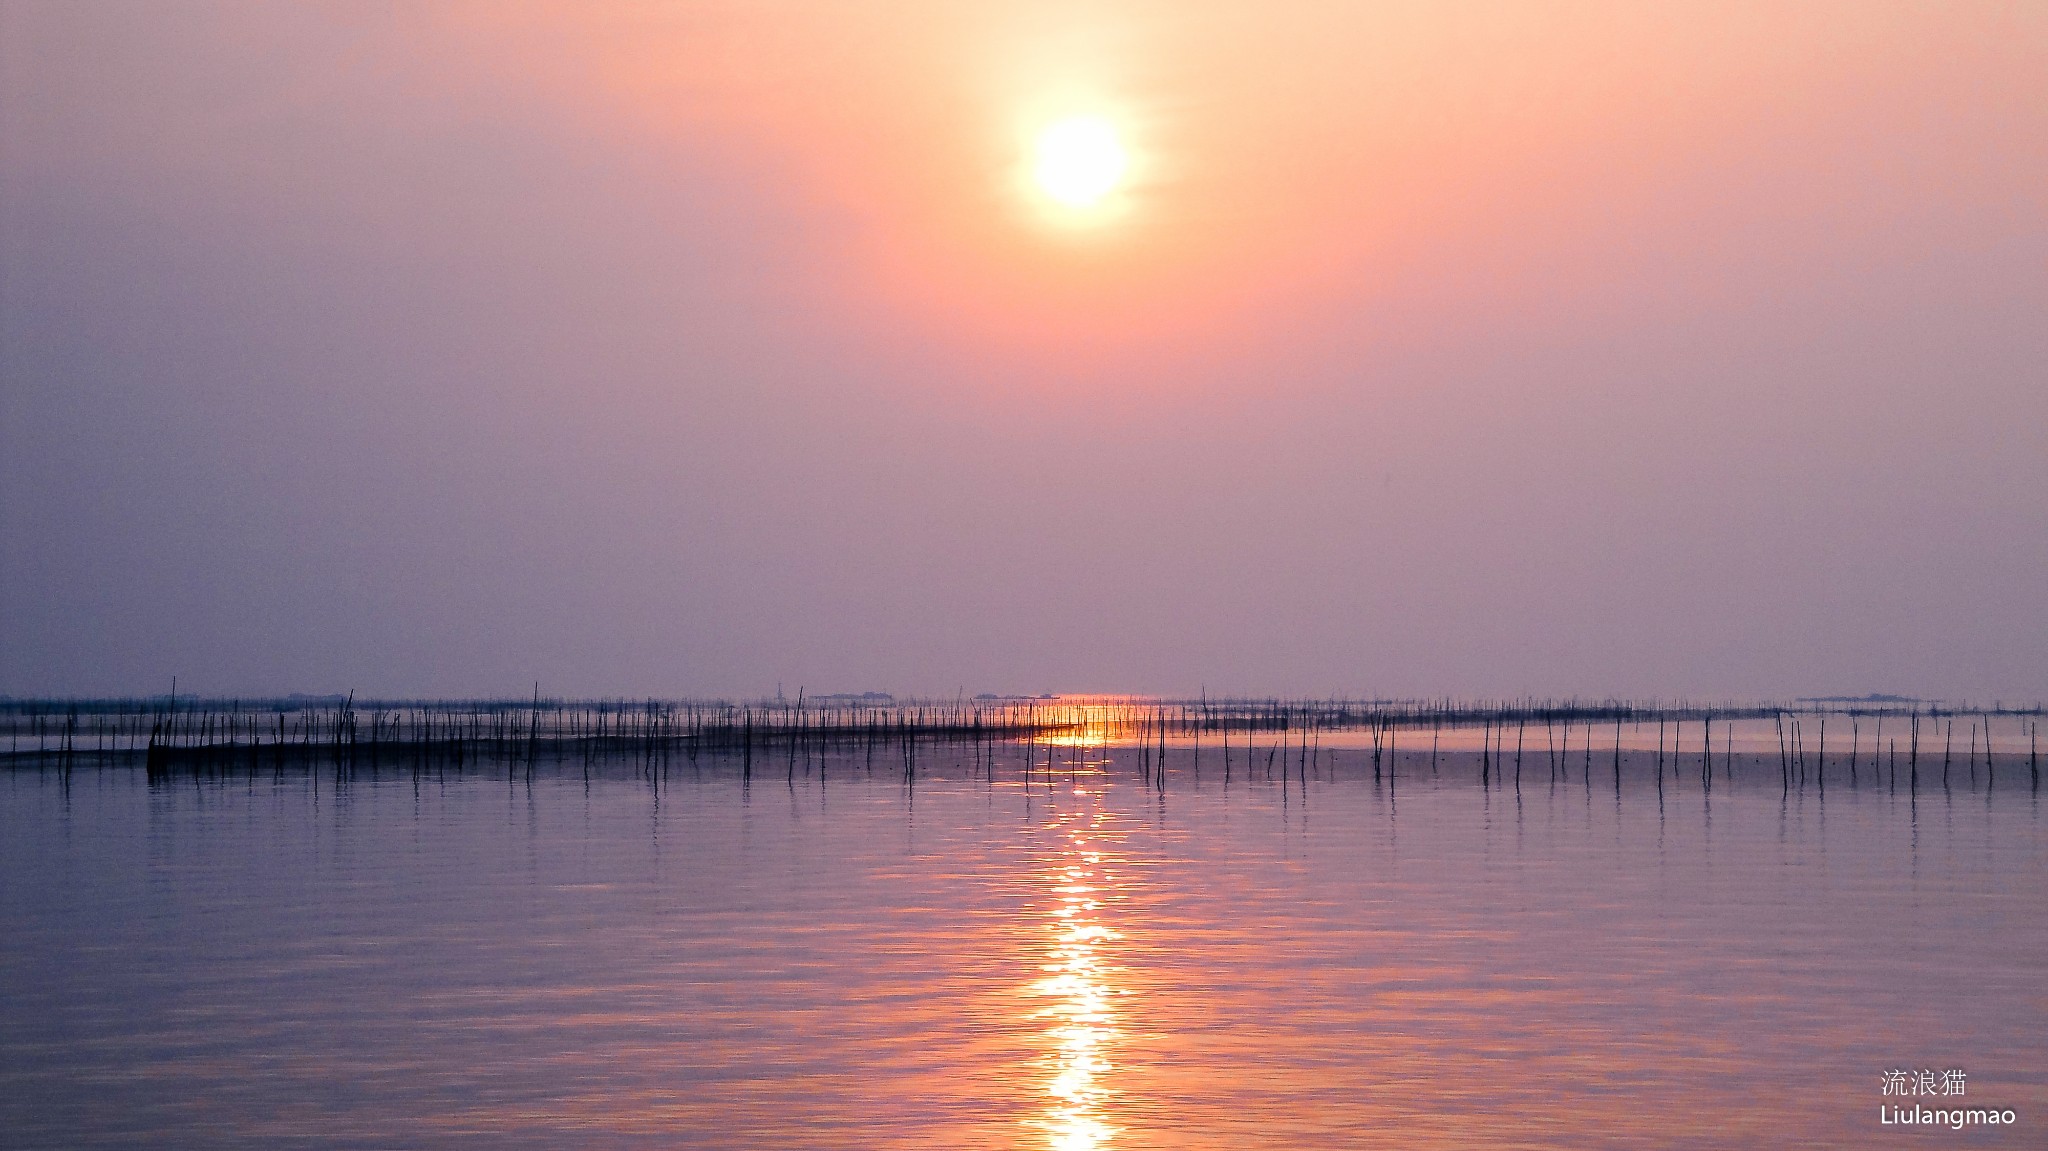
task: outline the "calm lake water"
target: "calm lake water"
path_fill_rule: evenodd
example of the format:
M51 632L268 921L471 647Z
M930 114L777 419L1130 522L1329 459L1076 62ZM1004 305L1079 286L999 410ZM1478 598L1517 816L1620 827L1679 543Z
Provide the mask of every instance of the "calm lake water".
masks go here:
M2048 831L2023 763L1971 788L1781 790L1775 761L1704 793L1696 773L1657 789L1634 765L1618 791L1602 773L1486 790L1471 755L1407 765L1395 790L1373 781L1369 752L1324 753L1307 777L1224 781L1212 750L1199 778L1177 762L1164 790L1146 783L1137 753L1061 750L1059 771L1024 780L1021 748L1006 748L991 771L975 749L921 752L913 786L896 755L756 759L747 782L736 763L560 765L454 776L292 774L150 782L139 768L0 771L0 1138L6 1147L1392 1148L1396 1147L2048 1146ZM1880 1126L1881 1105L2010 1108L2017 1126L1957 1132ZM1964 1099L1884 1096L1887 1070L1965 1071Z

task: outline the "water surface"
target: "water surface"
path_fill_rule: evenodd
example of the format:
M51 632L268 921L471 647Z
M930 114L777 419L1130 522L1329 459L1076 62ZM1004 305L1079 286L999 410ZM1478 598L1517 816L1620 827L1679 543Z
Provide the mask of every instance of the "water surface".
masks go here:
M1323 753L1310 771L1224 783L1215 755L1152 785L1135 751L1060 750L1058 771L1024 780L1021 749L922 752L912 781L894 753L735 763L505 766L484 774L148 778L130 767L0 773L0 1121L7 1147L872 1147L947 1148L2042 1145L2048 1090L2048 837L2023 765L1986 788L1780 790L1776 766L1732 781L1573 778L1483 790L1469 753L1375 784L1368 752ZM1969 1105L2015 1110L2012 1131L1902 1133L1877 1123L1885 1071L1964 1069Z

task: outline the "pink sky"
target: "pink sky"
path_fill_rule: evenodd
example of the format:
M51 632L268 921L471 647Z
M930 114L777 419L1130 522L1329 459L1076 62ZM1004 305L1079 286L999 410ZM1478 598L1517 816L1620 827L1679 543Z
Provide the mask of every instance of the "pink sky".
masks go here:
M2027 5L722 5L7 5L0 13L0 691L256 690L700 692L793 689L1765 694L1872 690L2038 699L2048 683L2048 14ZM1034 132L1072 113L1114 122L1132 159L1112 212L1075 227L1023 178Z

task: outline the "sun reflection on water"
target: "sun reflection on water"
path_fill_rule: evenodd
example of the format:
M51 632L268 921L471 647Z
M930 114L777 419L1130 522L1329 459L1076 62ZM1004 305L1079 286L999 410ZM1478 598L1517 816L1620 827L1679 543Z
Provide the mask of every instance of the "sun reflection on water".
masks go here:
M1108 1146L1118 1131L1107 1122L1112 1064L1110 1057L1118 1033L1109 949L1120 936L1106 924L1101 895L1109 874L1103 855L1088 841L1100 818L1098 811L1064 814L1057 823L1069 830L1043 876L1054 899L1047 915L1043 976L1030 985L1031 994L1046 1001L1033 1015L1045 1023L1045 1107L1031 1125L1044 1131L1047 1146L1057 1151L1094 1151Z

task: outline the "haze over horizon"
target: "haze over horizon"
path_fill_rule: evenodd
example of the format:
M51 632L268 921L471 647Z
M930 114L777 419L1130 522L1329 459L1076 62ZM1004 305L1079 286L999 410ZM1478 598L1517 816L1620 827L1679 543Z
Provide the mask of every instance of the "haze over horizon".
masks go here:
M2048 7L2004 4L1558 5L805 4L128 5L0 2L0 693L270 693L688 695L839 691L1774 697L1865 694L2038 701L2048 684ZM1045 175L1047 131L1066 124L1083 167Z

